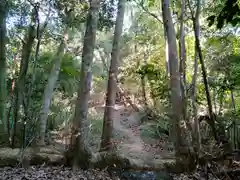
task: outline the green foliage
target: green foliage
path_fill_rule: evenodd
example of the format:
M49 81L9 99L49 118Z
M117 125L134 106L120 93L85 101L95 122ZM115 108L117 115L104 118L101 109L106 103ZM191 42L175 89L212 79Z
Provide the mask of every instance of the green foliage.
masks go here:
M74 27L79 28L77 27L81 26L81 23L85 22L86 18L87 11L89 7L88 3L84 1L71 0L69 1L56 0L54 4L55 9L56 9L61 20L63 24L67 24L70 27Z
M144 65L140 66L136 73L140 75L140 77L147 77L149 83L151 88L152 95L154 98L163 100L167 97L168 97L169 88L167 79L166 74L162 69L157 66L157 64L146 64L148 65Z
M236 36L231 34L227 36L217 36L209 38L206 44L206 59L208 59L207 63L210 72L209 81L210 86L216 91L219 102L220 101L224 100L224 104L231 104L231 101L229 92L230 90L234 91L238 89L239 87L239 72L240 68L238 51L239 47L239 46L237 42L239 38ZM235 95L238 96L238 94Z
M222 61L224 62L222 63L218 63L213 66L213 70L218 73L218 76L214 78L214 82L210 83L212 84L209 84L216 88L218 88L218 92L223 92L229 90L233 90L239 87L240 83L239 79L240 71L240 57L237 55L229 55L224 57L223 57Z
M103 120L102 117L104 116L99 116L99 114L96 114L92 113L94 114L89 114L90 127L89 130L90 128L89 136L90 134L89 139L89 144L94 147L96 148L97 147L96 151L97 150L98 150L100 146L102 131L103 124Z
M217 15L213 15L208 17L209 25L210 26L212 26L216 21L217 25L217 28L220 29L226 24L230 23L232 26L236 26L240 21L240 14L239 1L237 0L227 0L223 8L219 14Z
M71 97L77 90L78 85L77 81L79 78L80 70L79 66L74 58L72 54L66 53L63 58L62 64L59 76L59 84L58 89L66 95Z
M150 123L143 124L141 127L141 136L144 137L148 137L155 138L157 139L167 135L166 132L169 132L169 125L170 119L167 115L162 113L162 114L159 115L157 119L154 120L154 122Z
M104 0L106 1L102 1L100 9L99 17L98 26L101 31L104 30L108 30L112 27L113 27L115 19L114 20L115 15L114 15L116 12L116 1L114 0Z
M148 0L148 6L150 7L154 5L155 4L155 0Z
M93 79L94 84L92 88L93 88L95 93L100 93L104 91L106 89L107 85L107 77L105 76L106 77L102 76L94 76Z
M54 127L52 128L57 128L62 126L60 125L65 125L69 123L72 119L74 114L73 107L73 103L71 103L72 99L67 97L62 93L58 91L56 91L53 96L53 100L51 105L49 114L48 119L48 125Z
M103 122L102 116L101 118L99 115L95 115L93 114L89 116L90 124L90 134L95 135L93 136L97 136L101 135L102 132Z
M233 56L229 56L230 64L230 68L229 77L230 85L229 89L239 88L240 84L240 79L239 81L240 73L240 56L238 55L231 55Z

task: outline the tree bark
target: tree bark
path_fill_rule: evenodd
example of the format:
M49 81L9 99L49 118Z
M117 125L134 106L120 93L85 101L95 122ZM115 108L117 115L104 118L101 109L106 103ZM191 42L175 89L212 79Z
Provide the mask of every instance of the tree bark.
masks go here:
M197 117L197 108L196 95L197 97L196 90L196 86L198 70L198 55L196 47L195 48L194 66L194 71L192 79L192 95L191 93L192 103L191 101L193 110L192 116L194 120L194 134L193 141L196 145L197 152L200 152L201 146L200 125L199 127L199 121ZM200 29L198 28L197 30L199 35L199 33Z
M73 137L76 137L76 141L72 145L71 149L74 155L73 166L74 170L80 166L82 168L88 168L90 164L91 153L89 147L87 140L89 129L89 123L87 119L88 109L88 103L91 85L92 78L91 77L91 67L93 60L93 55L95 46L96 38L96 34L98 21L100 4L100 0L92 0L90 4L90 9L89 7L86 23L86 29L84 37L82 56L81 72L78 90L78 95L75 106L75 112L73 120Z
M33 93L36 81L36 74L37 64L39 60L40 48L41 44L45 29L46 29L49 20L50 14L50 9L48 13L48 14L42 27L40 25L39 15L38 13L37 20L36 37L37 41L36 48L34 56L34 59L32 73L32 77L31 82L28 89L29 90L28 93L27 103L26 103L28 108L27 111L26 118L27 120L34 119L35 119L36 115L34 117L34 111L31 111L32 107L33 99L32 101L31 97Z
M179 69L181 78L181 83L182 101L182 109L183 119L186 120L187 120L187 103L186 88L186 51L185 38L184 25L185 7L185 0L181 0L181 8L180 25L180 35L179 46L180 54L180 65Z
M0 3L0 122L2 122L4 126L4 131L6 134L8 130L7 126L6 109L6 94L7 96L6 89L7 89L6 84L6 26L7 8L7 2L6 0L2 0Z
M173 113L172 123L173 127L171 131L172 136L175 137L174 141L176 153L177 158L179 156L181 151L181 147L183 146L183 142L181 136L181 130L180 126L181 116L181 104L181 97L180 78L178 62L178 57L176 41L176 36L174 26L172 19L170 8L170 4L169 0L162 0L162 7L164 26L166 28L167 36L169 51L168 58L169 56L170 77L171 97L171 101Z
M114 116L114 108L116 96L117 88L117 81L116 79L118 71L119 56L120 50L120 44L123 26L124 15L125 9L125 0L119 0L118 5L118 9L115 27L115 29L113 41L113 46L111 56L111 62L109 72L107 92L106 105L104 115L103 129L102 133L101 146L101 151L105 151L104 150L108 151L112 149L111 142L112 133Z
M194 64L194 71L192 79L192 101L193 115L192 113L194 120L194 133L193 142L198 153L200 152L201 146L200 125L199 127L199 121L197 117L197 97L196 88L198 69L198 49L196 44L195 42L195 47ZM195 27L194 31L197 37L200 37L200 22L199 24L200 9L198 8L195 14L195 22L192 23L195 23ZM193 13L192 16L194 17Z
M213 132L214 137L217 142L219 141L218 138L217 133L215 127L215 115L213 114L212 107L212 103L209 88L207 77L207 72L205 66L204 60L203 58L202 51L200 43L200 39L197 31L198 27L199 25L200 27L200 23L196 23L198 22L195 20L199 18L200 10L200 0L198 0L197 3L196 17L192 16L193 24L194 28L195 42L198 54L201 66L203 79L204 83L205 90L207 99L209 115L210 117L210 122L209 122Z
M25 89L25 80L28 68L29 62L29 58L32 50L33 42L34 44L35 34L36 16L38 13L38 8L36 7L34 7L32 11L31 20L28 30L26 33L25 41L23 42L22 53L21 61L20 66L20 70L19 74L14 91L13 110L13 120L14 124L11 136L11 146L14 147L14 143L15 139L17 122L18 120L18 116L19 106L24 103L23 102Z
M40 130L39 145L45 145L45 135L47 122L48 114L50 108L52 96L58 79L61 67L63 56L65 52L65 49L68 38L68 28L66 27L64 31L62 39L59 46L56 54L53 61L54 62L53 65L51 72L49 76L47 84L44 91L43 99L43 103L41 111L40 120Z

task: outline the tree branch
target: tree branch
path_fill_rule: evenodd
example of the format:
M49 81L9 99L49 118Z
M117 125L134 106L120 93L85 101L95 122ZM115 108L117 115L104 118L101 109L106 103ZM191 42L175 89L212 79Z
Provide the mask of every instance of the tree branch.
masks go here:
M154 18L159 22L162 24L163 24L163 21L155 14L151 12L144 6L143 1L143 0L139 3L137 2L136 2L138 6L140 6L144 11L146 13Z
M194 12L190 4L190 0L187 0L187 2L191 15L192 20L193 20L195 16L194 17Z

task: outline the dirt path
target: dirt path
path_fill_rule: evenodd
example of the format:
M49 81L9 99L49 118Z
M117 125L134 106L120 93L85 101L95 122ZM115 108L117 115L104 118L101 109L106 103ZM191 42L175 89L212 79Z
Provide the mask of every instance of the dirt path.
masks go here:
M121 143L118 144L118 149L119 153L123 154L134 161L139 164L140 163L145 165L154 166L158 166L166 161L173 160L173 153L166 151L161 148L156 144L152 144L153 141L149 138L149 141L143 140L140 135L140 128L139 123L140 117L139 115L138 117L136 113L129 113L124 107L116 105L115 110L114 128L114 132L118 133L119 134L115 134L116 139L120 140L119 139L120 136L121 138Z

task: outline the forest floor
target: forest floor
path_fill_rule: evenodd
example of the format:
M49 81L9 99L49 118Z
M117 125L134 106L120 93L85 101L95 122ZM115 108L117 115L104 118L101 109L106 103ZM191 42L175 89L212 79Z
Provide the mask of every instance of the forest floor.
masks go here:
M140 124L141 114L138 112L134 112L128 108L119 105L115 105L115 110L113 126L114 130L114 141L116 145L116 149L118 153L122 154L129 159L131 159L135 164L139 164L151 167L162 167L164 163L169 162L174 162L174 152L170 150L171 149L171 143L169 142L167 137L163 135L162 137L157 139L149 137L143 135L143 129L146 129L147 124L143 125ZM95 109L98 114L103 114L104 110L104 105ZM96 139L97 135L93 138ZM97 143L101 140L98 139Z
M17 168L4 167L6 168L0 168L0 179L3 180L112 180L112 179L107 172L96 170L79 170L76 172L72 172L71 168L55 166L56 167L54 167L33 166L32 166L26 169L17 167Z
M113 135L114 133L113 141L115 149L119 154L131 160L133 164L137 164L141 167L153 167L163 168L164 164L166 163L170 164L175 162L174 153L171 149L172 149L172 143L170 143L167 136L163 134L163 137L154 138L150 137L150 133L146 133L148 124L141 124L140 122L142 115L140 112L135 112L128 107L127 108L122 105L115 105L114 119L113 126ZM102 119L105 107L104 105L89 109L89 116L91 120L91 123L89 143L93 152L98 152L101 139L102 127ZM69 140L65 141L63 139L59 139L54 141L61 143L69 144Z
M123 106L115 106L114 125L113 123L114 131L114 136L113 140L115 143L116 150L118 153L123 155L133 162L141 167L152 167L154 172L145 171L141 172L126 172L124 176L128 177L127 179L136 180L134 179L143 180L147 179L150 180L156 180L158 176L163 180L188 179L201 179L199 172L192 175L181 174L179 175L172 175L173 179L168 175L163 179L164 172L162 171L156 172L154 169L163 169L165 163L174 163L175 161L171 143L169 142L167 137L163 135L161 138L153 138L143 133L143 129L146 128L147 124L140 124L140 120L142 116L140 112L135 112ZM69 179L73 180L77 179L90 180L92 179L97 180L109 180L111 179L118 180L123 178L111 177L106 171L92 170L88 170L86 171L80 170L74 173L70 168L57 166L55 167L43 165L44 166L31 166L27 168L16 167L12 168L6 167L0 168L0 179L25 180L40 179L44 180L51 179ZM101 132L102 126L98 126L101 124L104 110L104 106L99 107L95 107L94 110L98 118L97 118L91 120L92 125L91 126L92 130L90 140L91 138L90 144L93 150L98 151L101 137ZM4 152L4 147L0 152L0 157L6 157L9 152L12 158L14 152L18 156L19 152L14 150L10 151L8 147ZM54 162L54 157L51 150L49 155L48 150L41 149L40 155L50 157ZM63 141L56 139L58 145L50 147L57 148L64 148ZM57 155L59 151L56 150L55 155ZM209 177L213 180L218 178ZM1 158L0 163L1 165Z

